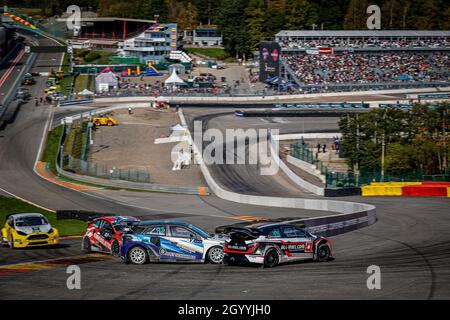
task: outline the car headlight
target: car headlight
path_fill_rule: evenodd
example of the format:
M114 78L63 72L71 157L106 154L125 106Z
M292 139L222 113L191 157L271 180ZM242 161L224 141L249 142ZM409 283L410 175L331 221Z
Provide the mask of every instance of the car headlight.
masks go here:
M54 229L52 228L50 228L48 232L50 234L54 232Z
M26 236L28 235L24 232L16 230L17 234L21 236Z

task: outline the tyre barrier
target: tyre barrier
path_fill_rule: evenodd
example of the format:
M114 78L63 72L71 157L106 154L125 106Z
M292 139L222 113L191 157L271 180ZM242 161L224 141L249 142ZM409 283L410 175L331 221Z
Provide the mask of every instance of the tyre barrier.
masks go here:
M370 185L361 187L362 195L365 196L427 196L450 197L450 182L392 182L390 183L371 183Z

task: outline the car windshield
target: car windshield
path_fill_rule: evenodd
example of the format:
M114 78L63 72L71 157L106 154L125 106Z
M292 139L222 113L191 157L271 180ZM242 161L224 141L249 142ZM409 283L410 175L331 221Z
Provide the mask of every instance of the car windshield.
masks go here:
M15 222L16 226L19 227L36 226L49 224L46 218L44 217L34 216L30 216L28 217L21 217L16 219Z
M208 239L206 238L210 238L210 235L205 232L197 227L196 226L190 225L189 227L194 231L197 233L202 237Z

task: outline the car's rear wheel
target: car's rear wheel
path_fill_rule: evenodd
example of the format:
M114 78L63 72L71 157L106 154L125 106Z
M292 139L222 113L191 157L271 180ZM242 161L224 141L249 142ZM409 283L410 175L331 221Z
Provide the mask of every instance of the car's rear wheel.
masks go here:
M113 122L112 121L108 121L107 124L109 126L113 126Z
M208 262L212 264L218 264L222 263L224 256L224 252L222 247L218 246L214 246L208 250L207 257Z
M263 266L266 268L270 268L274 267L279 264L279 255L276 249L269 249L266 253L264 257L264 261Z
M99 121L95 121L94 124L96 126L101 126L101 123Z
M317 250L316 259L316 261L323 262L325 262L329 260L330 256L330 249L328 245L324 243L320 244Z
M145 248L144 248L140 246L135 246L137 247L134 247L129 251L128 256L129 260L131 263L140 265L145 264L148 260L148 254Z
M114 240L111 246L111 254L115 257L121 256L120 255L120 248L119 244L117 240Z
M91 244L91 243L88 237L83 237L81 248L82 252L89 253L92 251Z

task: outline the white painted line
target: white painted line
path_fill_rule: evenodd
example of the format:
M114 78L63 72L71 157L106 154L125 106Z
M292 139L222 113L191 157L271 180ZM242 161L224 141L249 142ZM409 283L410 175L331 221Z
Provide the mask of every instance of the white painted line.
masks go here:
M0 192L1 191L17 199L34 206L47 211L51 212L56 213L56 211L50 209L39 205L30 201L27 200L12 193L2 188L0 188Z

